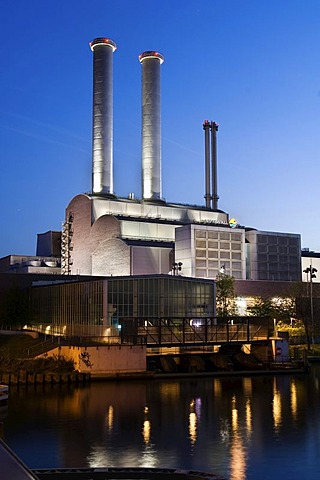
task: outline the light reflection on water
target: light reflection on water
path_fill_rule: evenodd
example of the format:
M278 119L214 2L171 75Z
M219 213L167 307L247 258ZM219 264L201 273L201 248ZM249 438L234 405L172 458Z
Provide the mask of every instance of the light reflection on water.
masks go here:
M11 389L9 408L1 430L6 441L30 468L59 467L158 467L177 468L210 472L222 475L231 480L262 480L273 478L275 473L283 478L313 480L318 472L318 460L320 453L320 403L319 388L320 366L315 366L309 375L290 375L216 378L151 381L145 382L118 382L94 383L86 387L44 387Z

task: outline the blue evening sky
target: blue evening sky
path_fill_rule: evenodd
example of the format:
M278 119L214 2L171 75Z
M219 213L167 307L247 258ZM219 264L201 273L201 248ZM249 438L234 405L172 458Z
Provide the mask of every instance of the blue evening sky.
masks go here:
M66 206L76 194L91 191L92 55L88 43L96 37L105 36L114 40L119 48L114 54L114 149L115 193L122 197L133 191L140 198L141 124L141 67L137 56L145 50L159 50L166 59L161 68L162 94L162 149L163 195L167 201L204 205L204 142L202 124L205 119L218 121L218 181L219 207L241 224L263 230L301 233L303 246L320 251L319 201L320 153L320 0L14 0L0 0L1 24L0 128L1 210L0 257L12 254L35 254L37 233L60 229Z

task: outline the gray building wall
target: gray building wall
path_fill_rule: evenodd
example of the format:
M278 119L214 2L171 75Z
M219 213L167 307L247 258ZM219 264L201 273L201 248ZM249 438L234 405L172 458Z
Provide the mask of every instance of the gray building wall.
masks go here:
M248 262L247 279L252 280L301 281L301 242L300 235L296 234L274 232L270 232L254 230L250 230L246 232L246 239L248 243Z

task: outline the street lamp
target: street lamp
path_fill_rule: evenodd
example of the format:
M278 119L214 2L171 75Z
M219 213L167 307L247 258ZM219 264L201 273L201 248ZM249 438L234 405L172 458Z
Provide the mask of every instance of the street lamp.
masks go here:
M175 262L171 264L173 265L172 266L173 274L174 276L179 275L180 270L181 271L183 263L181 262Z
M312 343L313 353L314 351L314 321L313 300L313 284L312 279L317 277L316 276L317 269L311 266L310 264L310 266L306 268L306 269L302 271L307 274L307 281L309 281L310 285L309 291L310 297L310 316L311 320L312 336Z

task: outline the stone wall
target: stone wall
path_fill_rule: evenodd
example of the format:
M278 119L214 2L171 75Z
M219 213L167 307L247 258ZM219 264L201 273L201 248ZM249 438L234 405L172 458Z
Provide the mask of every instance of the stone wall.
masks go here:
M76 346L70 347L66 346L62 346L50 351L50 356L57 355L61 355L67 360L73 360L76 370L82 373L99 374L97 375L106 374L139 373L146 372L146 350L145 346L128 345L111 345L109 346L103 346L81 347Z

